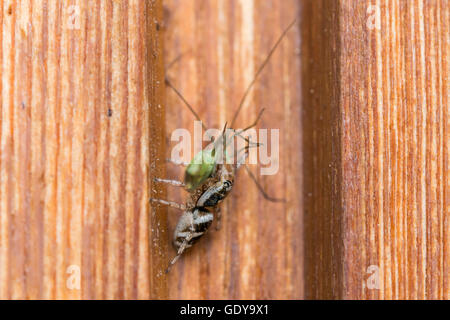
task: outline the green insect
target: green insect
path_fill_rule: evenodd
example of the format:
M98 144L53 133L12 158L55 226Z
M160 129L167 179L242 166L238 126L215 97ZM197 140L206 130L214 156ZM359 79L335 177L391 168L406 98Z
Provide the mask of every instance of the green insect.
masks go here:
M215 173L217 161L216 157L218 154L217 149L223 145L221 143L224 132L221 136L217 141L213 141L211 145L197 153L193 159L186 168L184 180L186 191L193 192ZM225 133L226 124L224 130Z
M184 182L188 191L191 192L195 191L200 185L214 173L216 167L215 162L215 149L210 150L203 150L198 153L187 167L185 173Z

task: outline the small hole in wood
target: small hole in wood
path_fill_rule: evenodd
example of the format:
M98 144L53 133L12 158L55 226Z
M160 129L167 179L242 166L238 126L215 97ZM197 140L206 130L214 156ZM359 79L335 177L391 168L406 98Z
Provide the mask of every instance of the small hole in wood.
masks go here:
M12 13L12 5L9 5L8 9L7 10L7 15L11 15Z

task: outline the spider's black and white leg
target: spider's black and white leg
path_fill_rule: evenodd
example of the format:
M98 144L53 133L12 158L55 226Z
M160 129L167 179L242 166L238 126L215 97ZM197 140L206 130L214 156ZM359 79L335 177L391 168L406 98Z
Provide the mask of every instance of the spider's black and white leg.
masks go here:
M170 207L175 208L179 210L185 211L186 209L185 205L181 204L171 201L164 200L162 199L150 198L150 200L151 202L160 204L165 205Z
M154 181L157 182L162 183L169 184L173 186L181 187L185 187L185 184L182 182L177 180L167 179L154 178Z
M172 260L166 270L166 273L168 273L172 267L177 261L179 258L184 252L191 240L192 240L194 233L190 232L185 238L184 240L178 249L177 254Z

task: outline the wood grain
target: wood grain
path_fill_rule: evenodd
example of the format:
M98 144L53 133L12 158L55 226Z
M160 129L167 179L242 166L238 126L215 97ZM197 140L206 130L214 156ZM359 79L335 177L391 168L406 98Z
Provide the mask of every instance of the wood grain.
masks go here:
M271 176L260 176L259 166L252 164L251 168L269 194L290 200L287 204L266 202L245 171L239 172L232 195L226 200L222 208L223 221L221 230L215 231L214 226L207 236L181 258L169 275L169 297L187 299L298 299L303 297L303 273L302 182L302 167L299 59L300 41L297 24L282 42L259 79L244 107L237 123L240 129L254 121L261 107L267 109L259 125L260 128L280 129L279 173ZM165 0L166 64L182 53L183 57L166 72L170 80L192 105L209 128L221 129L226 121L230 122L244 92L259 66L285 28L297 17L299 1L250 1L246 0L190 1ZM172 91L167 91L167 145L174 147L175 143L170 141L171 133L177 128L185 128L192 132L194 118ZM168 177L182 179L182 170L168 164ZM172 189L167 193L171 199L182 201L186 196L185 192ZM169 209L169 232L173 232L179 214ZM174 249L169 249L169 256L174 255Z
M306 298L377 299L450 299L449 170L449 21L450 7L448 1L406 1L302 1L302 61L305 183L306 273L307 279ZM380 25L373 27L372 17L379 11ZM380 283L374 287L368 284L375 279Z
M449 62L450 6L447 0L358 0L264 0L165 0L163 17L162 1L119 0L50 1L0 0L0 299L146 299L150 298L231 299L450 299L449 112ZM297 24L289 32L256 83L239 117L238 128L253 121L261 107L267 108L258 128L280 129L279 172L273 176L260 176L260 165L250 167L269 194L289 200L284 204L266 202L244 170L238 174L233 194L223 205L222 230L213 230L182 258L167 277L162 272L175 252L169 245L179 213L148 205L149 196L184 201L185 192L151 184L151 177L182 178L182 169L165 163L175 143L170 140L172 131L181 127L193 132L193 118L172 91L164 89L164 65L183 54L166 74L194 107L208 127L220 129L231 118L250 80L283 30L297 16ZM73 281L80 270L80 287Z
M165 217L156 211L149 217L150 174L162 173L160 164L152 161L164 153L163 134L163 83L162 42L156 29L163 10L160 1L27 1L1 0L0 5L0 43L1 89L0 226L0 299L95 299L165 297L168 291L160 271L166 262L165 238L155 229L165 227ZM79 288L73 280L78 269L81 277Z

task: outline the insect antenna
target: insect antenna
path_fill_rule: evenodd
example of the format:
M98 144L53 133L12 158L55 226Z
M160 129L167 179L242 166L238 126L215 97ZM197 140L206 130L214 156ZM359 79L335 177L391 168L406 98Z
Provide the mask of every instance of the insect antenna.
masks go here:
M194 116L197 120L201 122L203 130L207 132L207 128L203 121L200 118L193 108L180 92L175 88L167 77L165 79L166 86L167 85L173 90L186 106ZM235 134L243 139L247 142L252 144L256 144L254 142L250 141L248 137L243 137L241 134L246 131L255 126L259 120L264 110L265 109L262 109L256 121L250 126L243 130L242 130L236 134ZM214 139L214 137L211 137L212 142ZM224 127L224 131L225 133L225 129ZM225 128L227 125L226 123Z
M166 85L168 85L177 95L183 102L191 112L197 120L201 122L204 131L205 130L206 132L207 128L206 126L200 118L199 116L188 102L183 96L172 84L166 76L165 81Z
M256 82L258 77L268 63L273 54L280 43L287 33L295 23L297 19L294 19L283 32L269 52L267 56L256 72L254 77L245 91L243 96L233 117L231 124L231 128L233 128L239 114L249 93ZM247 166L244 164L245 169L265 199L272 202L286 202L286 200L284 199L273 198L266 193L254 175ZM262 115L264 109L262 109L259 114L255 122L246 128L234 134L240 136L240 134L248 130L256 125Z
M245 165L245 159L248 154L248 151L252 148L257 148L262 145L264 144L260 143L256 143L253 145L251 146L248 142L247 145L243 148L238 151L237 150L236 156L237 162L235 165L235 170L237 170L243 165ZM241 152L244 152L244 157L243 155L240 159L239 156Z
M262 145L262 144L257 142L253 142L247 137L242 136L242 132L243 133L256 126L260 119L262 115L265 110L266 109L262 108L257 117L255 121L250 125L244 129L238 130L240 131L235 131L235 132L231 137L227 138L227 141L232 139L236 136L237 136L245 140L247 143L258 146Z
M271 57L282 40L287 33L290 29L294 24L295 24L296 20L295 18L283 32L269 52L269 53L263 62L258 69L253 79L247 88L239 104L237 111L236 111L231 123L231 128L233 128L236 120L250 91L255 83L259 75L263 70L269 61Z
M165 79L165 83L171 88L187 107L197 120L201 122L203 130L207 130L206 126L198 115L193 108L180 92L174 87L166 75ZM176 63L186 54L190 52L191 51L190 49L186 51L182 53L181 53L166 66L166 72Z
M259 75L263 70L269 61L271 57L282 40L290 29L295 23L296 19L295 18L283 32L280 36L275 44L271 49L269 53L263 62L258 69L253 79L247 88L239 104L238 108L233 117L230 128L233 128L236 120L249 93L256 81ZM165 79L166 84L171 88L182 101L191 112L197 120L202 123L202 127L206 132L207 128L203 122L193 108L180 92L174 87L167 77ZM182 57L184 53L175 58L169 65L169 68ZM243 139L249 142L248 137ZM244 132L249 129L248 127ZM254 126L254 123L250 128ZM261 110L260 114L263 112ZM237 135L240 136L240 134Z
M222 133L219 138L214 143L213 152L214 150L213 156L215 156L215 152L217 146L218 147L221 142L222 146L222 152L226 149L226 145L227 141L226 136L227 122L226 122L222 131Z

